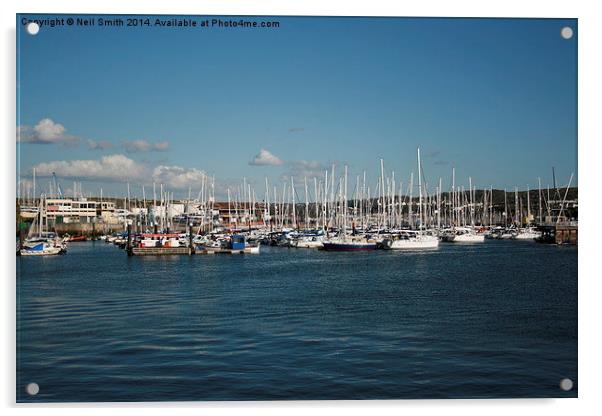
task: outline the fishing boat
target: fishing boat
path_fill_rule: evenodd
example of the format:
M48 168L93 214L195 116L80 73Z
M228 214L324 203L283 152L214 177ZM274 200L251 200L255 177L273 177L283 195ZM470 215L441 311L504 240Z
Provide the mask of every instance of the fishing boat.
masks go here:
M406 249L410 250L427 249L437 248L439 245L439 239L435 236L424 234L418 231L409 230L405 230L400 233L392 236L383 240L382 247L388 250L395 250Z

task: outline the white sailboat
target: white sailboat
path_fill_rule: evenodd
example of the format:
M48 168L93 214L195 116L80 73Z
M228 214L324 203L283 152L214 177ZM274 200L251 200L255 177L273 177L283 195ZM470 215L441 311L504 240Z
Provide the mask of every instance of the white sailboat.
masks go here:
M526 241L530 240L534 241L537 238L541 236L541 232L532 227L527 227L529 228L519 229L518 231L515 235L514 233L512 239L521 240L526 240Z
M42 256L57 255L62 253L63 249L59 246L52 242L45 239L42 239L38 241L27 241L20 250L19 254L22 256Z
M439 239L435 236L424 234L418 231L410 230L405 230L395 236L383 240L383 248L387 249L396 250L405 249L409 250L430 249L437 248L439 245Z
M344 190L341 196L342 213L343 225L342 230L338 236L325 240L322 249L328 251L360 251L375 250L377 246L376 242L367 238L364 236L347 236L347 174L347 166L345 166L344 186Z
M485 241L485 233L477 233L473 228L469 227L455 227L455 235L451 241L461 243L479 243Z
M40 204L38 210L38 218L34 221L33 221L28 233L27 239L22 244L18 252L19 255L24 256L45 256L62 254L66 253L66 242L58 238L55 233L43 232L44 221L43 198L40 198Z
M423 209L422 205L423 201L422 194L422 182L421 169L420 151L419 147L417 151L418 167L419 202L419 230L415 231L411 230L405 230L401 232L393 237L383 240L383 247L386 249L396 250L403 249L413 250L438 248L439 240L436 236L426 234L422 231L423 221Z
M304 236L300 236L291 242L291 247L302 248L319 248L323 247L324 237L323 235L306 235Z

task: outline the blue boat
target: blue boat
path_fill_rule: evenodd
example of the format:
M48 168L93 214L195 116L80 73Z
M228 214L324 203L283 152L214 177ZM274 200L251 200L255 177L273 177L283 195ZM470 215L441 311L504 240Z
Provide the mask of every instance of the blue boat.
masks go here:
M376 250L377 246L376 242L365 239L351 239L347 240L342 238L334 238L323 242L323 249L327 251L367 251Z

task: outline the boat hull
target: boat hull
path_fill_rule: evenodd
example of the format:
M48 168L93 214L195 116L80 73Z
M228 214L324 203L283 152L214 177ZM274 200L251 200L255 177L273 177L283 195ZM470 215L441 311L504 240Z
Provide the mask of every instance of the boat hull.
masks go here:
M389 244L385 244L384 247L385 249L394 250L412 250L429 249L438 248L439 244L439 240L436 238L429 239L401 240L394 240Z
M49 247L42 250L21 249L19 253L22 256L47 256L63 254L61 248L57 247Z
M485 236L481 234L465 234L461 235L456 235L454 239L453 238L453 242L458 243L481 243L485 241Z
M296 242L295 241L294 247L297 248L319 248L323 247L323 242L318 240L319 241L306 241L300 240Z
M377 246L376 243L336 243L324 242L322 249L328 251L369 251L376 250Z

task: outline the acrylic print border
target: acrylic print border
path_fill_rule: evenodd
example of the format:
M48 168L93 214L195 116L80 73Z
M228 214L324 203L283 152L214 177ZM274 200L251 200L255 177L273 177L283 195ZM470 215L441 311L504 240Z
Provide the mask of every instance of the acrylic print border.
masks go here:
M279 159L278 156L273 156L275 155L269 152L268 153L270 154L267 154L259 152L254 158L253 161L256 161L258 165L264 162L262 161L269 160L273 161L276 165L280 165L277 163ZM149 146L158 145L158 143L154 143L152 144L147 144L141 145L142 147ZM55 124L51 126L54 130L53 131L57 132L56 121ZM40 131L44 126L43 124L40 128ZM42 137L38 137L39 140ZM74 187L74 191L76 188L78 187ZM273 158L275 157L276 159Z

